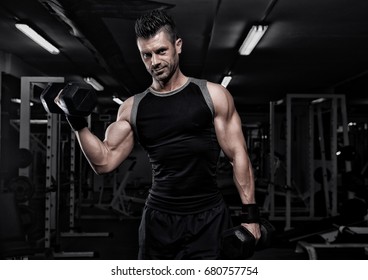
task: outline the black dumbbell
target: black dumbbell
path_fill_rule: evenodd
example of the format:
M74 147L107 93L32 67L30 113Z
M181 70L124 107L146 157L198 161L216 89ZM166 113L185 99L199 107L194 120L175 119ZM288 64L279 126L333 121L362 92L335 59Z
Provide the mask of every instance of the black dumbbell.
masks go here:
M65 86L65 84L61 83L49 83L45 89L43 91L40 96L40 99L45 110L49 113L53 113L62 114L64 113L62 109L54 102L55 98L59 95L60 91L62 91Z
M269 248L272 244L274 237L276 229L275 228L267 219L261 218L260 221L260 226L261 236L256 245L256 250L261 250L267 248Z
M95 90L91 87L85 84L73 83L67 83L66 85L61 83L50 83L41 94L40 98L43 105L45 109L48 113L55 113L60 114L64 113L70 116L80 116L84 117L90 115L97 103L97 99ZM55 102L55 98L59 99L60 108Z
M255 250L260 250L271 246L272 241L275 230L273 226L269 221L265 219L260 219L260 226L261 236L257 243L252 233L242 226L241 225L231 228L227 230L222 234L221 243L221 254L222 258L227 259L248 259L253 255Z

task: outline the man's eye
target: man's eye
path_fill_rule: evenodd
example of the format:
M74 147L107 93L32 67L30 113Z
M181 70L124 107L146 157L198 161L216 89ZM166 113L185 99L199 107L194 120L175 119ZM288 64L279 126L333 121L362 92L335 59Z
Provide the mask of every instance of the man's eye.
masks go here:
M148 53L144 53L146 54L143 54L143 58L146 59L151 57L152 56Z

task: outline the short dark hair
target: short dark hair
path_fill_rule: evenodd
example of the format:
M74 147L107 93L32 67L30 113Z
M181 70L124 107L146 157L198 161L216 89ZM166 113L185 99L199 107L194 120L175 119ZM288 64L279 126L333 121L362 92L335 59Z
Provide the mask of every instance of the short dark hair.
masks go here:
M135 27L136 39L141 38L148 39L155 35L155 34L161 30L163 27L168 34L173 44L178 37L175 23L173 19L163 10L154 10L138 18L135 23Z

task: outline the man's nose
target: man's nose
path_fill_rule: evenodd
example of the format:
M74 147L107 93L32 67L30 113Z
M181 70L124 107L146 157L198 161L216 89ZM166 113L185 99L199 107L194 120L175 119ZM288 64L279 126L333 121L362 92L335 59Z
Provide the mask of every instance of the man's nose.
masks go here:
M157 56L158 55L153 54L151 59L151 63L153 67L157 67L155 66L159 65L159 60Z

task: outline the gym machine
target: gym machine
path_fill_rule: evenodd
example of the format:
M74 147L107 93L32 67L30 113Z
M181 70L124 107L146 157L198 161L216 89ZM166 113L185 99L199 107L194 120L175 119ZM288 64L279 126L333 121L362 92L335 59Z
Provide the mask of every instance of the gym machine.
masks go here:
M342 226L334 224L333 228L312 234L303 236L290 241L297 241L295 252L298 253L307 253L308 258L312 260L318 260L323 253L329 253L333 252L335 256L333 257L337 258L339 251L343 259L359 258L368 259L368 228L367 226L352 224L353 225ZM350 251L350 255L346 253Z
M0 156L2 153L2 149L1 151L2 145L2 112L2 73L4 72L0 71ZM3 181L1 177L0 186L0 191L2 194L3 190ZM2 70L2 68L0 65L0 70Z
M336 156L338 137L337 132L339 120L342 128L344 146L349 146L349 141L347 127L347 118L345 96L330 94L288 94L285 99L270 103L270 178L268 188L268 195L265 200L263 208L270 214L269 220L285 220L285 230L291 229L291 220L301 220L322 219L315 214L315 194L317 190L315 183L315 170L317 163L314 158L315 153L320 153L320 183L323 193L327 216L333 216L337 214L337 176L337 160ZM276 206L276 198L277 192L275 178L277 167L276 162L280 159L276 157L277 152L276 141L277 136L285 138L285 158L284 162L285 176L284 194L285 198L284 208ZM286 112L281 113L286 123L282 125L276 125L276 107L286 106ZM303 201L305 207L298 209L292 209L292 200L295 196ZM328 110L330 116L329 127L325 127L322 118L323 110ZM300 142L294 140L299 136L294 131L302 126L304 137ZM300 171L305 170L305 174L296 174L297 165ZM346 160L346 171L351 168L350 163ZM329 132L330 139L325 139L325 130ZM314 147L316 138L318 141L319 151ZM282 126L285 132L279 132ZM304 190L301 185L304 181ZM295 108L302 109L297 112ZM317 126L315 130L315 122L317 122ZM325 158L328 153L329 159ZM325 149L329 145L329 150ZM300 167L305 164L305 168ZM340 117L337 116L340 111Z
M136 209L143 209L146 199L147 193L146 188L136 190L136 192L143 191L142 195L138 195L135 193L128 193L129 184L135 179L132 178L137 161L136 157L132 156L129 156L125 163L121 167L123 170L123 174L121 178L119 178L119 169L110 174L110 185L112 185L112 190L108 192L103 181L104 180L103 176L95 176L95 185L99 186L97 203L87 204L85 205L90 207L92 206L103 210L107 210L114 215L84 215L83 218L100 218L105 219L110 218L117 218L117 214L119 219L134 218L139 218L141 213L137 214ZM108 200L105 199L107 195Z
M76 180L75 176L76 170L75 161L76 161L75 157L76 153L76 138L74 132L71 132L70 138L71 140L71 145L70 150L71 148L70 163L70 181L69 204L69 232L61 232L61 237L109 237L111 233L107 232L82 232L74 230L76 227L75 222L76 206L79 201L77 201L75 196L76 192ZM81 188L81 184L79 181L79 189ZM78 198L81 199L81 193Z
M51 245L51 231L56 228L55 218L56 220L56 199L55 194L52 190L53 186L52 178L56 178L57 168L56 164L57 146L53 137L56 136L58 127L56 118L52 118L52 116L48 116L47 121L47 138L46 165L45 208L45 229L44 233L45 241L45 249L49 249ZM21 102L20 113L19 136L19 148L30 149L30 123L31 109L30 105L31 97L33 97L33 83L64 83L64 77L21 77ZM19 176L24 176L29 177L30 175L29 167L19 169Z
M70 167L69 212L69 223L70 231L64 233L60 232L59 220L60 216L60 194L61 190L60 173L60 159L61 155L60 150L61 122L61 114L53 114L49 112L47 115L46 148L46 165L45 198L45 210L44 247L47 255L56 258L70 258L93 257L95 252L60 252L58 247L61 237L78 237L82 236L97 237L108 237L109 233L80 233L74 231L75 208L74 207L76 202L75 197L75 138L74 133L71 134ZM64 77L21 77L21 110L19 131L20 135L20 148L28 149L30 145L30 98L33 97L33 84L35 83L43 85L47 84L43 92L50 90L50 85L56 85L55 90L60 90L64 85ZM30 176L28 167L19 169L19 176Z
M110 204L110 207L115 211L124 215L125 216L132 216L132 212L130 208L130 204L133 203L137 203L143 206L145 203L146 199L141 197L139 197L132 195L128 195L126 191L128 180L132 172L133 172L136 161L137 160L133 159L117 189L114 193L113 199L112 200Z

